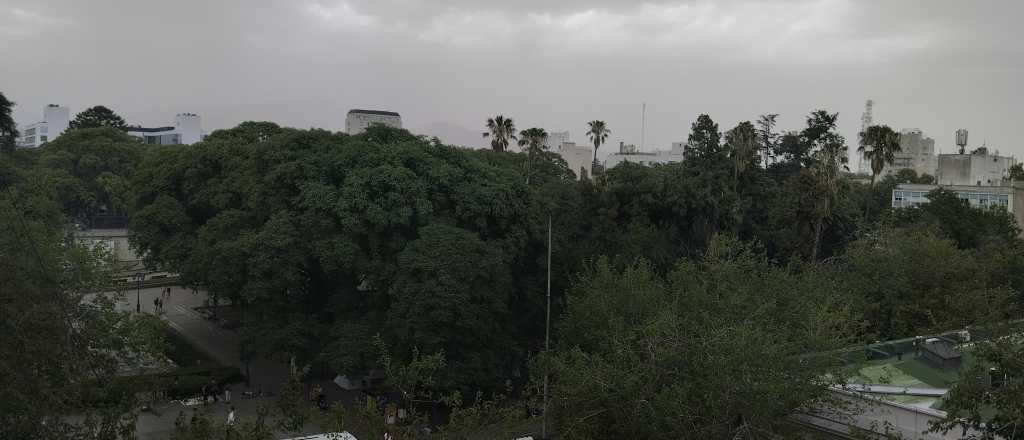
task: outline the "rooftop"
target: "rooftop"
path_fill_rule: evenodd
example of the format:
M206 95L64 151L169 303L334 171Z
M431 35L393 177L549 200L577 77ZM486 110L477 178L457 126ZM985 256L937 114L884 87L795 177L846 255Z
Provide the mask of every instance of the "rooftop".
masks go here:
M381 115L386 116L393 116L400 117L399 113L389 111L357 109L353 109L348 112L348 114L354 114L352 113L361 114Z
M142 132L146 133L159 132L170 131L174 130L174 127L168 127L170 126L166 127L126 127L125 130L132 132Z

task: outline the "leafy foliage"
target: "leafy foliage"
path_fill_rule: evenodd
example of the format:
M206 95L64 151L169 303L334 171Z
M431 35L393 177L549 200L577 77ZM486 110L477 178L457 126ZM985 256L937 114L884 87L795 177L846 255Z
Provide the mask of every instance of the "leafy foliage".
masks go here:
M17 124L13 121L12 112L15 103L10 101L0 91L0 152L9 152L14 150L18 135Z
M559 329L558 349L549 360L554 378L553 413L562 438L728 438L784 431L783 416L826 394L826 385L821 379L837 365L828 357L802 356L842 345L849 333L852 316L839 286L817 269L797 274L782 268L773 268L759 251L719 235L701 260L684 260L666 276L657 275L644 263L616 271L604 259L591 268L570 293L568 308Z
M106 127L121 129L126 127L125 120L110 109L102 105L98 105L85 110L77 114L69 123L70 129L84 129Z

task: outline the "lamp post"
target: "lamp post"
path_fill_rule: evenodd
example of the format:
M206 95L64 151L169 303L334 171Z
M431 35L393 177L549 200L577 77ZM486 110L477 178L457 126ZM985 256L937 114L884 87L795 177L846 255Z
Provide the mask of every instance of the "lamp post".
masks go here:
M136 312L141 314L141 289L143 282L145 274L142 272L138 272L134 275L137 282L137 295Z
M545 356L548 356L549 346L550 309L551 295L551 249L552 223L551 216L549 213L548 224L548 241L547 264L546 320L545 329ZM548 383L549 379L548 372L548 365L550 360L546 358L545 366L544 385L542 431L541 437L546 440L548 438L546 434L548 406Z

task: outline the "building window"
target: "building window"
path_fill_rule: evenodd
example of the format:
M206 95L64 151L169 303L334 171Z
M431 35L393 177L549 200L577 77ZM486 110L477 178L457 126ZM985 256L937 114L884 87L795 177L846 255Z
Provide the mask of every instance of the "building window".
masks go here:
M32 127L34 128L29 128L25 130L25 136L31 136L35 135L36 131L36 128Z
M44 135L43 135L41 136L40 137L40 142L47 142L48 140L48 136Z
M39 128L39 132L44 134L48 133L48 127L45 125L44 125Z

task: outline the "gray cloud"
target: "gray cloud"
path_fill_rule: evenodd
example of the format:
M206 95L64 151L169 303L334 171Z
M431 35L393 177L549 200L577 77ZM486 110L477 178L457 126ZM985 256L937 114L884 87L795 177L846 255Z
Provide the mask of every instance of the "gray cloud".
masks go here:
M775 1L551 1L305 0L141 1L8 0L0 9L0 75L3 92L19 103L15 118L25 123L38 117L45 103L60 102L76 111L93 104L107 104L135 123L164 125L179 111L202 113L207 130L228 127L247 119L273 120L288 125L342 130L345 111L354 106L398 110L413 131L475 132L486 117L500 113L513 116L519 125L569 131L581 142L586 120L604 118L613 130L613 141L640 142L640 102L647 102L647 145L662 147L684 138L697 113L710 113L724 129L763 113L781 113L782 128L798 129L806 113L818 107L841 112L841 130L854 143L864 99L876 99L876 120L897 127L921 127L949 152L955 128L970 128L973 139L1024 157L1012 130L1021 111L1022 33L1015 22L1024 8L1016 2L801 0Z

